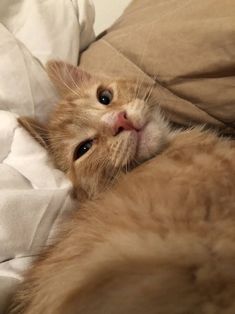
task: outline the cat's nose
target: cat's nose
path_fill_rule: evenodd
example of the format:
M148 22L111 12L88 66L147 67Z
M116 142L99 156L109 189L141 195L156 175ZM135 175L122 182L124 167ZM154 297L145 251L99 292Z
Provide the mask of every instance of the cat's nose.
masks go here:
M113 128L114 132L114 137L123 131L128 130L135 130L135 128L132 123L127 117L127 116L126 112L119 112L114 122Z

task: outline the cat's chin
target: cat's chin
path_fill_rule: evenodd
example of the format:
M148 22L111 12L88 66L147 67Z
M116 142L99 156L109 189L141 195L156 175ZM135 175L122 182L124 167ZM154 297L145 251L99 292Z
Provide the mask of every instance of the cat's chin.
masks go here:
M152 158L162 151L163 147L166 145L168 132L164 128L162 129L157 127L155 121L153 121L149 123L139 132L138 133L138 141L136 150L135 159L140 163L141 163Z
M154 134L151 126L146 125L144 128L139 131L130 131L126 132L121 136L127 136L129 144L127 149L125 151L125 157L126 157L123 161L124 168L129 171L133 169L140 164L150 159L156 155L160 150L161 145L159 139L159 135Z

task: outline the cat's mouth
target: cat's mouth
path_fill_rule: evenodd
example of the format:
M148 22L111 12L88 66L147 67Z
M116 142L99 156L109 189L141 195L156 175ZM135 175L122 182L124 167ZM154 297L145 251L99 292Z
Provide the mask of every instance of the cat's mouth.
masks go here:
M154 141L151 128L151 121L143 121L136 123L134 121L130 121L131 127L126 128L119 131L117 135L122 139L123 155L122 164L126 171L130 171L131 170L144 161L151 159L155 151L153 151L153 143Z
M123 134L127 140L128 138L128 143L125 152L126 152L126 156L128 160L129 170L133 169L139 162L140 161L139 156L140 156L142 151L142 147L146 141L145 134L145 130L147 126L147 123L141 127L137 127L133 128L130 130L125 130Z

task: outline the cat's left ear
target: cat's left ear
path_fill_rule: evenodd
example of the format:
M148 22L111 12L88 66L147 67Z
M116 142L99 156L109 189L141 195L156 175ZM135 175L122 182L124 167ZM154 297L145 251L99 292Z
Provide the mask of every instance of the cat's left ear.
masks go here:
M91 75L85 71L77 67L67 63L60 61L52 60L47 63L46 67L48 75L62 97L64 97L71 93L77 89L83 84L91 79Z
M18 118L18 121L21 126L28 131L29 134L41 145L45 148L48 149L48 131L46 127L47 126L45 126L36 120L32 118L28 117L22 117Z

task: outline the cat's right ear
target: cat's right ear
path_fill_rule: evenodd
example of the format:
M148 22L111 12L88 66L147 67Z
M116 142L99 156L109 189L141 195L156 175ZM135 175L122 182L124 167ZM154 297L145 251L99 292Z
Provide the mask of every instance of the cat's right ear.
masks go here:
M46 127L42 124L36 120L32 118L28 117L22 117L18 118L18 121L21 126L28 131L29 134L40 144L45 148L47 149L48 147L48 131Z
M67 95L72 93L76 91L78 88L91 79L91 75L85 71L77 67L62 61L50 60L52 61L47 62L46 67L47 72L52 82L62 97L66 97Z

